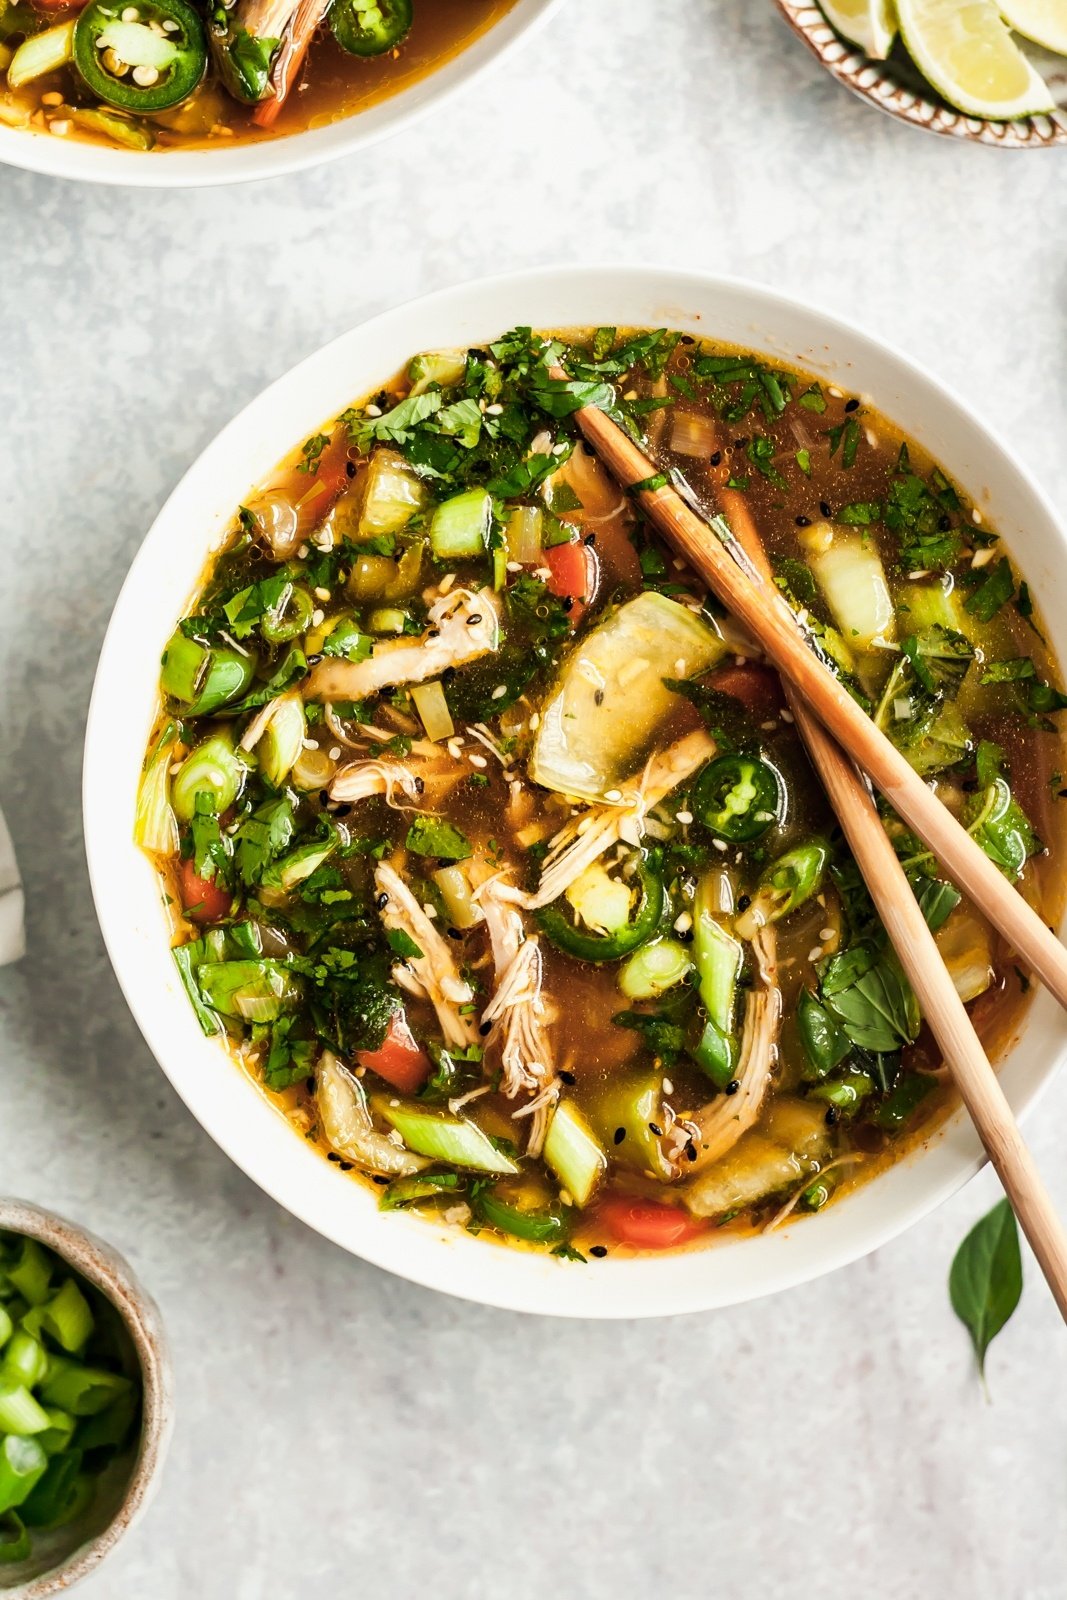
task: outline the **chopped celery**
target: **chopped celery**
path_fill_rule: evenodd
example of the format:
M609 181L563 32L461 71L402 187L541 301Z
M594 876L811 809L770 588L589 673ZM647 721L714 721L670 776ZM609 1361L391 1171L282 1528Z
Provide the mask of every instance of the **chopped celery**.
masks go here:
M427 351L415 356L409 365L408 376L412 385L410 395L420 395L433 384L443 389L459 384L464 377L466 370L466 352L460 349Z
M619 976L619 987L626 997L635 1001L655 999L684 980L692 969L693 964L686 948L677 941L669 938L660 938L645 945L627 960Z
M664 685L664 678L688 678L708 671L727 652L726 644L699 615L651 589L624 603L595 628L568 654L541 715L529 764L532 781L567 795L597 801L638 772L662 733L663 724L680 699Z
M75 1354L83 1348L93 1330L93 1316L87 1300L73 1279L67 1278L53 1297L40 1308L42 1330L51 1337L68 1353Z
M15 1263L5 1268L8 1281L31 1307L43 1304L50 1297L53 1265L45 1249L34 1239L25 1237L21 1240L19 1256Z
M375 555L357 555L353 562L347 585L348 591L354 600L363 601L385 598L389 588L396 580L398 573L398 563L391 557ZM312 651L309 644L308 654L317 653Z
M542 554L542 540L543 514L540 508L521 504L511 511L505 529L506 559L525 565L538 564Z
M694 907L693 955L698 976L700 998L707 1014L707 1021L694 1057L704 1072L721 1088L731 1080L736 1059L736 1043L732 1035L737 981L741 970L742 947L713 912L719 875L709 872L700 882Z
M75 1419L71 1414L56 1407L44 1407L48 1421L48 1428L34 1436L49 1456L59 1453L69 1447L75 1428Z
M861 534L835 530L828 548L809 553L808 562L847 645L863 651L884 643L891 643L896 637L894 606L879 553L873 541Z
M410 1150L434 1160L480 1171L513 1175L519 1172L519 1166L476 1124L469 1120L426 1112L416 1105L380 1099L374 1102L374 1107L399 1133Z
M400 531L425 507L427 492L418 476L402 456L388 449L376 449L371 457L364 483L364 496L359 526L359 537L367 538Z
M135 812L135 840L142 848L154 854L171 855L177 852L179 841L175 817L170 801L170 774L171 756L177 737L177 724L168 721L148 760L141 781Z
M583 1207L588 1203L607 1166L607 1154L582 1112L569 1100L562 1100L557 1105L548 1128L543 1147L544 1160L560 1181L561 1185L576 1206Z
M589 1121L595 1133L604 1146L611 1148L614 1161L663 1180L672 1177L672 1169L663 1152L661 1138L653 1129L662 1129L662 1074L657 1071L625 1070L615 1071L589 1105Z
M214 810L217 814L226 810L238 797L247 769L234 747L232 736L228 732L214 735L203 741L187 756L173 780L171 792L171 803L178 818L187 823L195 815L197 794L203 792L211 794Z
M971 637L973 621L960 603L949 577L922 583L909 583L900 591L899 610L906 620L906 633L916 633L937 626Z
M423 724L427 738L434 742L450 738L455 733L455 727L441 680L434 679L426 683L412 685L410 691L412 700Z
M40 1391L42 1400L76 1417L93 1416L103 1411L131 1388L131 1380L121 1374L106 1370L88 1367L65 1358L55 1357L50 1360L49 1370Z
M445 909L453 926L463 931L477 925L483 919L481 911L473 900L471 883L463 867L456 863L440 868L432 874L433 881L440 890Z
M436 506L430 527L430 541L434 556L440 561L450 561L479 556L485 552L492 523L493 507L491 495L485 489L471 489Z
M256 748L260 769L267 780L275 789L281 789L300 756L306 732L305 714L302 698L298 692L292 691L281 696L270 705L265 727Z
M75 124L90 133L99 134L127 148L144 151L152 150L156 142L154 133L146 124L137 122L116 113L99 108L70 107L66 113Z
M333 1152L364 1170L389 1177L408 1178L425 1166L425 1162L374 1128L362 1083L352 1075L330 1051L323 1051L316 1072L316 1099L322 1121L323 1133Z
M14 1326L12 1319L2 1303L0 1303L0 1351L4 1348L12 1337Z
M262 959L257 961L235 961L206 964L198 968L197 979L201 993L207 1004L222 1015L251 1022L272 1022L296 1004L301 994L300 984L287 967L274 960Z
M59 70L72 60L75 21L62 23L26 38L15 52L8 69L8 87L14 90L37 78Z

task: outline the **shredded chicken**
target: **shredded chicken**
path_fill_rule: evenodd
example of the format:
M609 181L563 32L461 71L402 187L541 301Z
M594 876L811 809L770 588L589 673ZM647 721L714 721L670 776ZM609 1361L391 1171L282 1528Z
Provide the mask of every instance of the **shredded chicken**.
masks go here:
M448 669L497 650L499 638L499 618L496 598L488 588L475 593L463 588L452 589L429 608L429 629L417 639L400 638L377 643L370 657L361 662L323 659L313 668L304 690L310 700L362 700L380 692L383 688L435 678Z
M528 895L516 889L503 890L507 898L530 909L538 909L557 899L593 862L620 841L636 846L640 843L646 813L715 754L715 744L706 732L700 729L651 757L635 786L621 792L618 802L594 805L569 822L552 838L536 891Z
M333 801L354 803L372 796L384 796L387 804L396 809L409 809L397 795L405 796L416 806L424 789L423 780L411 769L399 763L374 760L365 760L348 764L337 772L328 789Z
M526 1092L534 1097L514 1113L514 1117L531 1117L527 1148L530 1154L539 1155L560 1087L546 1030L555 1018L555 1010L543 992L543 965L538 937L526 935L521 915L502 893L504 881L499 876L484 883L476 893L489 933L497 986L482 1020L492 1026L487 1043L499 1043L503 1091L509 1099Z
M382 921L387 929L404 932L418 947L422 955L409 957L393 969L393 979L410 993L429 1000L435 1010L447 1045L462 1049L479 1041L473 1023L459 1008L469 1006L474 997L472 988L460 975L447 940L442 936L408 887L392 867L383 862L375 868L375 880L379 895L387 897L379 909Z
M777 1040L781 1014L781 994L777 984L776 933L772 925L760 930L752 942L762 987L750 991L747 1001L737 1073L738 1090L731 1095L720 1094L694 1116L689 1126L696 1158L680 1164L687 1177L720 1159L757 1120L768 1090L777 1057Z

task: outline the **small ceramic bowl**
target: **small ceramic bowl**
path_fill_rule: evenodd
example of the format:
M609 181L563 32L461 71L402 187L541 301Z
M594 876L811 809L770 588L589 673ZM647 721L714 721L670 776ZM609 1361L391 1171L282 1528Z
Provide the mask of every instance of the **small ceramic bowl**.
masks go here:
M160 1313L124 1259L89 1232L62 1218L25 1202L0 1198L0 1230L32 1237L54 1252L117 1309L140 1369L143 1392L141 1431L135 1446L116 1458L100 1478L95 1499L83 1516L61 1528L34 1537L33 1552L25 1562L0 1567L0 1595L7 1600L42 1600L64 1592L100 1565L144 1511L157 1488L171 1432L173 1411L171 1369Z
M1037 63L1057 101L1065 107L1052 116L1041 115L1005 122L969 117L946 105L906 60L875 61L834 32L820 7L805 0L777 0L778 7L794 31L800 36L824 67L841 83L888 114L923 130L1004 149L1038 149L1067 144L1067 60L1042 53Z

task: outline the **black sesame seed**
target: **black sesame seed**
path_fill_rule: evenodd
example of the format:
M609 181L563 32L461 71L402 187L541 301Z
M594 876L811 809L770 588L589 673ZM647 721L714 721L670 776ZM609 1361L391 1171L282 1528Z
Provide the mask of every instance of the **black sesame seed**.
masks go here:
M492 1030L492 1023L484 1020L479 1026L479 1032L483 1037L488 1035Z
M663 1137L663 1130L654 1122L647 1123L650 1130L656 1137Z
M601 689L596 689L594 695L594 701L596 706L598 707L602 705L604 701L604 691Z
M750 441L748 436L742 436L734 439L732 442L734 448L743 448L747 446Z
M825 1120L826 1124L832 1126L838 1122L838 1108L832 1105L828 1107L825 1116Z
M847 414L855 411L859 408L860 401L855 398L851 398L845 402L844 410Z
M591 546L595 545L596 539L596 533L590 533L585 536L583 541L586 546Z
M626 1136L626 1129L623 1127L619 1127L614 1130L613 1140L616 1145L622 1144Z
M341 1159L339 1155L332 1151L327 1152L327 1159L332 1162L339 1163Z
M355 463L349 460L346 464L346 474L350 479L355 477L357 469Z
M315 1089L315 1080L314 1076L309 1076L305 1081L305 1088L308 1093L314 1093Z
M351 1162L342 1160L339 1162L340 1170L344 1172L352 1172L354 1164Z
M381 910L385 908L388 904L388 894L382 892L377 896L375 901L376 909Z
M820 511L823 517L831 517L831 506L825 501L820 501Z
M743 893L738 899L737 906L739 911L743 912L748 909L751 904L751 897Z
M382 1175L372 1175L372 1180L376 1185L384 1186L388 1184L389 1180L388 1178Z
M685 1148L685 1158L691 1162L695 1162L697 1158L697 1150L694 1142L689 1142Z
M424 792L425 786L424 780L420 777L416 775L415 782L416 792L421 795Z
M562 1069L559 1073L560 1080L567 1085L574 1085L577 1081L576 1076L572 1073Z
M939 519L938 527L940 531L945 532L949 531L951 527L951 520L947 514L943 514Z
M457 940L462 939L463 936L461 930L454 928L447 929L448 937Z
M473 613L467 619L467 626L474 626L482 622L483 618L482 614L478 613Z
M798 515L795 519L796 526L805 527L810 525L811 521L809 517L802 515Z
M325 806L329 804L330 800L330 796L327 790L324 789L319 792L319 802L320 806Z
M725 1086L725 1093L730 1096L734 1095L739 1092L740 1086L740 1082L736 1079L731 1079Z
M681 943L686 944L693 941L694 933L692 929L676 930L676 937Z
M568 596L561 599L561 607L563 611L569 613L573 607L574 601L573 597Z
M710 465L715 467L722 463L722 451L716 450L709 458Z
M595 1245L590 1247L589 1254L597 1258L602 1258L606 1256L608 1252L606 1247L602 1245Z

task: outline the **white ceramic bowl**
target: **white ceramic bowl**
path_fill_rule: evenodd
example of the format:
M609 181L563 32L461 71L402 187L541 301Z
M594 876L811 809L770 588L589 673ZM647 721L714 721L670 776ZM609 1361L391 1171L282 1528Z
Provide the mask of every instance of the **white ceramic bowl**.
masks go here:
M0 162L55 176L86 182L156 188L199 187L278 176L312 167L365 148L409 126L465 84L472 81L560 5L563 0L518 0L509 12L465 50L407 88L365 110L330 125L266 141L193 150L136 152L0 125Z
M764 1236L684 1254L573 1265L543 1255L507 1250L405 1213L380 1213L369 1190L341 1175L300 1139L196 1022L169 955L167 926L155 870L133 843L134 804L141 764L156 709L159 655L235 508L292 446L396 371L418 349L483 342L518 322L549 329L601 324L672 327L753 348L870 396L881 410L924 444L989 513L1042 602L1061 655L1067 658L1067 566L1064 536L1050 507L1023 469L964 405L918 366L832 316L762 288L669 270L604 268L528 272L457 287L387 313L329 344L267 389L218 436L175 489L144 542L119 597L103 648L88 720L84 782L84 817L89 866L102 929L119 980L152 1052L197 1118L229 1155L282 1205L346 1249L417 1282L482 1302L529 1311L593 1317L646 1316L719 1307L792 1285L865 1254L932 1210L978 1169L982 1151L968 1124L957 1115L922 1153L894 1167L824 1213ZM1039 993L1029 1016L1024 1044L1005 1063L1001 1080L1015 1111L1025 1110L1065 1054L1063 1023L1047 994Z
M30 1557L15 1565L0 1565L0 1600L44 1600L66 1591L101 1564L148 1507L158 1487L173 1425L173 1387L170 1360L159 1310L120 1255L88 1231L48 1211L21 1201L0 1198L0 1229L35 1238L55 1252L114 1306L124 1325L140 1369L143 1391L141 1431L138 1442L113 1460L99 1480L96 1496L85 1514L60 1528L36 1535Z

